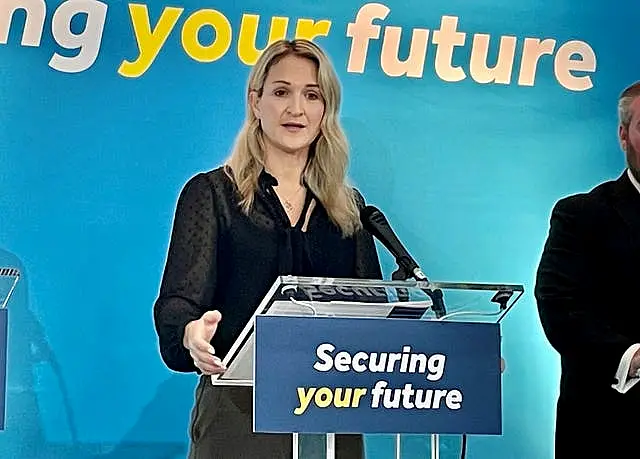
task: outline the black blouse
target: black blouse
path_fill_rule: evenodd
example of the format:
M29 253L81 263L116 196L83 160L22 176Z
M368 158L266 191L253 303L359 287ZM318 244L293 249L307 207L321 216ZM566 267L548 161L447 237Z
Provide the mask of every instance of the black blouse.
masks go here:
M212 341L217 356L224 357L252 315L262 298L280 275L382 279L381 269L372 236L363 229L350 238L344 238L317 199L305 232L301 228L304 211L299 224L292 226L272 187L278 184L274 177L265 172L261 174L252 210L246 216L239 207L239 194L235 185L221 168L196 175L186 183L178 200L168 252L159 294L154 306L154 318L162 359L171 370L182 372L197 371L188 351L181 343L186 323L201 317L206 311L217 309L222 313L222 320ZM359 205L364 207L364 198L357 192ZM313 194L307 189L306 208Z

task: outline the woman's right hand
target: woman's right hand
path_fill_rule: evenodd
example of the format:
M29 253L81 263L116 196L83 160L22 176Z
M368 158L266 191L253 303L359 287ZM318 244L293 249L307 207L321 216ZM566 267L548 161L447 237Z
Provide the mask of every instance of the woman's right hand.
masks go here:
M188 349L196 367L202 371L204 375L220 374L227 370L220 359L215 355L215 351L213 347L210 343L216 331L221 318L221 313L216 310L206 312L201 318L190 322L186 325L183 340L184 347Z

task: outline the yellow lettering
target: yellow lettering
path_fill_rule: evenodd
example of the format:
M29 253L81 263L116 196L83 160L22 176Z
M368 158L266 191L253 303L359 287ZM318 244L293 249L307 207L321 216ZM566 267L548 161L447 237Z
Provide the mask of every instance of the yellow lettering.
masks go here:
M129 10L133 28L139 52L139 55L135 61L131 62L126 60L122 62L117 72L122 76L135 78L144 74L150 67L154 61L176 23L184 8L169 7L165 7L153 31L151 29L147 6L143 4L129 4Z
M350 406L352 396L353 388L336 388L335 393L334 406L337 408L345 408Z
M331 389L327 387L322 387L317 390L314 401L316 405L321 408L325 408L331 405L333 398L333 393Z
M243 14L239 35L238 44L238 56L243 63L247 65L254 65L264 48L261 50L256 49L256 39L260 16L252 14ZM276 41L285 38L287 33L289 17L272 17L271 22L267 46Z
M312 403L319 408L326 408L332 405L338 408L355 408L359 407L361 398L367 394L367 388L352 388L348 387L344 388L340 387L333 389L326 387L317 388L313 387L305 389L304 387L297 387L299 406L293 410L295 415L300 415L304 413Z
M355 388L351 405L352 408L356 408L359 407L361 397L362 397L367 394L367 389L365 388Z
M204 9L195 12L186 20L182 30L181 38L183 47L186 53L193 59L199 62L212 62L221 58L227 51L231 45L232 37L232 30L230 22L223 14L216 10L210 9ZM215 37L212 43L208 46L204 46L199 42L198 35L200 29L205 26L212 26L215 32Z
M300 415L304 413L308 407L311 401L316 390L315 387L308 388L305 392L305 387L297 387L298 398L301 405L295 409L294 412L295 415Z
M312 40L319 36L328 36L332 23L330 20L325 20L315 21L311 19L304 19L304 18L297 21L295 36L299 39L305 39Z

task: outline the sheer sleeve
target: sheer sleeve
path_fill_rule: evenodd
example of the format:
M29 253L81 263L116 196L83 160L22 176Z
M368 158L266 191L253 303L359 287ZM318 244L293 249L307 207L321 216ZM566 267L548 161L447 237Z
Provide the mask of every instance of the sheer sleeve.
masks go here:
M187 182L180 194L176 208L167 257L158 297L153 308L154 322L159 341L159 346L162 359L170 369L180 372L191 372L196 370L188 351L182 344L185 326L191 321L199 318L211 307L216 284L216 259L217 223L211 186L205 174L198 174Z

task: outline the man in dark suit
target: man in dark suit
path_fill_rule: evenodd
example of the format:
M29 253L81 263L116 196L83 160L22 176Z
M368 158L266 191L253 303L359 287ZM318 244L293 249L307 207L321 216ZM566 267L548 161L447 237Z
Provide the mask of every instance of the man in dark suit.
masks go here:
M640 448L634 434L639 433L640 395L639 375L640 367L640 81L623 90L619 100L619 140L626 157L628 167L618 179L602 183L590 191L560 199L553 208L548 236L537 272L535 295L542 325L549 342L560 355L562 372L557 410L555 441L556 459L583 457L640 457Z

